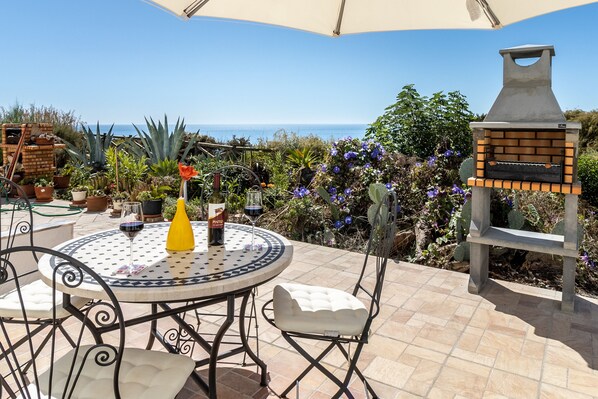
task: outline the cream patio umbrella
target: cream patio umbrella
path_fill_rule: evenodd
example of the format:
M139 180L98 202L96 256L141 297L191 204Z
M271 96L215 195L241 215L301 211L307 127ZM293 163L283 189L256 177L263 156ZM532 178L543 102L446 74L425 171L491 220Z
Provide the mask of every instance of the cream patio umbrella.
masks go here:
M585 0L147 0L185 19L193 17L208 17L248 21L288 27L332 36L367 32L401 30L442 29L495 29L536 16L568 8L597 2Z

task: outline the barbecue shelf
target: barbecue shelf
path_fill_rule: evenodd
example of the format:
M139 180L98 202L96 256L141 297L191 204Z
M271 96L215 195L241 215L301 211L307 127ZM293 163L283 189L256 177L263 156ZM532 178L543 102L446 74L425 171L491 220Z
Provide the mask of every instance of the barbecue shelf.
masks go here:
M564 256L577 257L578 249L566 249L564 246L565 241L564 236L503 228L493 227L489 227L481 236L477 237L472 235L468 237L468 242L509 248L550 254Z

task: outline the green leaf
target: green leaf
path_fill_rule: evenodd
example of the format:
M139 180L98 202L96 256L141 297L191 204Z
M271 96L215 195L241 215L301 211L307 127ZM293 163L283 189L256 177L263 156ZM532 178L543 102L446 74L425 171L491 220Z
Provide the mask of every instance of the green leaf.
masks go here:
M520 211L516 210L511 210L508 215L508 218L509 228L518 230L522 228L525 222L525 216Z
M458 261L460 262L465 260L469 260L470 256L470 244L467 242L460 242L455 248L453 257Z
M322 187L318 187L317 190L318 195L326 202L329 204L331 204L331 199L329 193Z
M384 196L388 191L388 190L384 184L378 183L374 183L369 186L368 193L371 200L375 203L380 203L384 197Z
M564 236L565 232L565 224L564 220L560 220L562 221L557 222L553 228L551 234L560 235ZM583 240L584 233L584 229L583 224L582 224L578 222L577 230L578 240L578 245L582 245L581 244Z
M459 169L459 174L461 181L465 184L467 184L468 177L469 178L474 176L474 161L472 157L465 159L462 163Z

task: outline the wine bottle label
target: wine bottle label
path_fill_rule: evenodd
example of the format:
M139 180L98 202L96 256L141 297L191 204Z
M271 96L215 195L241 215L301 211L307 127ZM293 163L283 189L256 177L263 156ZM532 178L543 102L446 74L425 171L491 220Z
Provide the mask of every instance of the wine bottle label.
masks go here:
M219 203L215 204L211 202L208 206L208 228L224 228L225 208L225 203Z

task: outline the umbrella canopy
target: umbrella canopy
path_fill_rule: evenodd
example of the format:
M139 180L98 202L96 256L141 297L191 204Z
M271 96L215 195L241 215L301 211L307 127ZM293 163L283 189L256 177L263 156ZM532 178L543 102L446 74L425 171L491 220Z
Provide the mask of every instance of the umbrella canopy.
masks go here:
M333 36L356 33L398 30L443 29L496 29L525 19L563 9L596 2L585 0L147 0L185 19L197 16L241 20L288 27Z

